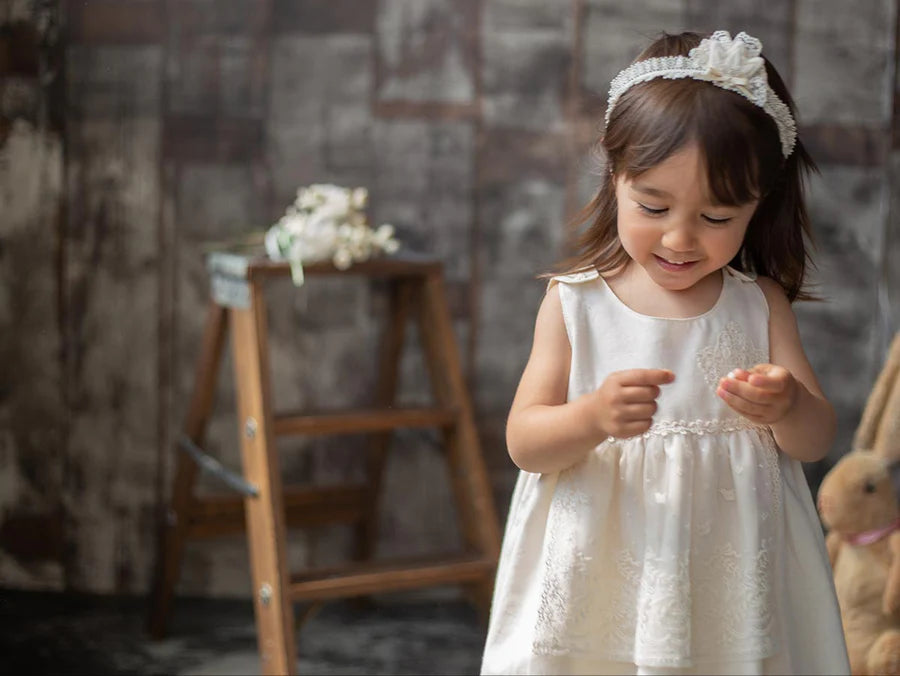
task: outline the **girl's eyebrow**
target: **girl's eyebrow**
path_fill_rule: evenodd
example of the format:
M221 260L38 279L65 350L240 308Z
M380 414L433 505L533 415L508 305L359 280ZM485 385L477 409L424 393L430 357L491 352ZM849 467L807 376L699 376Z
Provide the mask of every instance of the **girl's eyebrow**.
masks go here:
M672 197L669 193L663 190L649 186L633 183L632 186L636 191L655 197Z

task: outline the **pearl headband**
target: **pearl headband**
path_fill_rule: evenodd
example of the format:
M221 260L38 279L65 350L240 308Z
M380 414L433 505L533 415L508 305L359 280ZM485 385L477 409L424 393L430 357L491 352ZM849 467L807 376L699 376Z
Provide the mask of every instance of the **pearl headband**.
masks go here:
M688 56L660 57L639 61L624 69L612 80L605 119L608 125L613 108L619 99L633 85L658 78L671 79L689 78L709 82L721 88L738 93L766 112L777 124L783 156L787 158L793 151L796 141L796 124L789 108L777 95L768 84L764 60L760 55L762 48L761 41L740 31L733 40L727 31L717 31L708 38L703 39L697 47L691 49Z

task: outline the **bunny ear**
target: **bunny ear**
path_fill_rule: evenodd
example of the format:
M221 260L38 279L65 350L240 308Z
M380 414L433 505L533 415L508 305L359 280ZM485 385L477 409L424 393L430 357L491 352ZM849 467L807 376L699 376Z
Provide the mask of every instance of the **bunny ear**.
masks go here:
M900 460L896 460L886 465L894 492L899 502L900 500Z

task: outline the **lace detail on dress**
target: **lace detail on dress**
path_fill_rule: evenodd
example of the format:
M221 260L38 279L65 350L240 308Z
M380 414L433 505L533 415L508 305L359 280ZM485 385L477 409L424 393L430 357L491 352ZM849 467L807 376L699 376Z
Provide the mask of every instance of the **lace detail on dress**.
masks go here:
M757 364L768 361L768 355L767 351L756 346L746 334L739 323L735 321L729 321L715 339L715 343L700 350L697 355L697 364L703 373L706 383L715 389L720 379L733 369L738 368L748 369Z
M610 513L600 521L585 523L584 515L593 513L613 494L625 489L623 473L602 489L582 471L567 470L560 475L549 510L544 539L541 588L531 649L537 655L574 655L676 669L689 666L699 659L764 659L775 651L774 544L781 508L781 480L778 450L767 427L753 435L758 452L732 457L730 472L723 472L720 486L697 482L708 473L712 457L690 442L678 452L694 458L684 463L687 474L694 473L693 489L715 497L705 501L693 524L667 518L678 505L657 499L670 487L674 471L644 474L644 498L632 507L637 513ZM658 432L675 434L764 428L741 419L702 421L665 421ZM615 476L629 450L622 444L599 450L598 462L606 463L596 472ZM749 509L758 510L759 519L747 523L740 517ZM734 525L755 523L749 531ZM738 485L726 479L741 476Z
M721 657L757 659L774 653L774 607L770 545L768 537L758 550L741 552L731 541L710 551L695 551L693 555L703 562L691 567L687 550L676 561L662 555L642 557L624 548L615 557L613 566L591 565L591 558L578 553L567 568L554 565L552 555L545 559L545 584L539 607L533 653L543 655L581 654L660 667L687 667L696 659ZM593 590L591 594L583 594L584 588Z
M655 556L647 558L643 564L637 597L638 606L635 654L657 666L678 666L684 663L684 657L691 654L691 584L688 552L684 551L674 564L665 557Z
M718 434L726 433L749 429L757 429L761 431L768 431L767 426L754 423L742 417L735 418L704 420L662 420L654 422L648 431L643 433L640 437L647 439L653 436L667 436L675 434L684 435L695 435Z
M739 552L729 543L716 547L707 561L705 572L697 581L707 586L710 592L698 600L694 608L696 620L706 627L706 622L715 623L720 644L718 648L735 657L746 655L749 646L754 654L764 653L771 654L775 647L773 636L774 612L774 589L771 583L772 571L771 542L766 538L756 552Z
M597 576L597 568L590 565L592 559L584 554L571 529L565 527L584 509L592 508L590 492L579 489L571 474L564 473L560 480L551 505L547 523L547 543L544 559L544 578L538 611L536 637L550 637L546 642L536 638L533 649L536 654L562 654L574 649L583 652L590 652L591 635L587 627L589 606L583 594L573 595L573 581L594 580ZM567 565L561 566L561 561L567 561Z

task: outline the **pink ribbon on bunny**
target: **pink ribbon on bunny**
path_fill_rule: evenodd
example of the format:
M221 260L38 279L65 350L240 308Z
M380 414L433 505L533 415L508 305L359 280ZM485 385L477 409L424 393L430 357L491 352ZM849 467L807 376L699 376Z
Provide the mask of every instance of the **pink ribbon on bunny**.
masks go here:
M848 536L843 539L848 543L857 546L863 546L871 544L880 540L895 531L900 530L900 517L888 525L881 528L865 531Z

